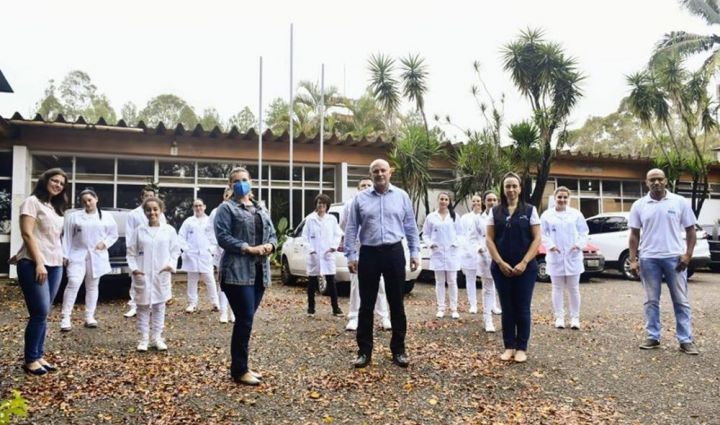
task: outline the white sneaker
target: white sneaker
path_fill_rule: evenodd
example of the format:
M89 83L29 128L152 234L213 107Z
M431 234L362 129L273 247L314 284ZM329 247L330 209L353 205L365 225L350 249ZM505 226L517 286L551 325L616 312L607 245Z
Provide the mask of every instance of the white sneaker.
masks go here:
M66 316L62 318L60 326L60 330L63 332L68 332L70 331L72 327L71 322L71 318L68 316Z
M84 325L87 328L97 328L98 324L97 320L93 317L87 317Z
M555 328L560 329L564 329L565 327L565 323L563 318L557 318L555 321Z
M197 307L194 305L188 305L188 306L185 310L186 313L193 313L197 311Z
M227 313L224 313L220 315L219 322L222 323L228 323L228 317Z
M129 318L135 317L137 312L136 307L132 306L131 306L129 310L124 314L124 317Z
M169 348L168 347L162 338L157 338L152 342L152 346L156 348L159 351L165 351Z
M137 351L142 352L147 352L149 343L148 340L147 340L144 339L139 342L137 347Z
M436 318L443 318L444 316L444 311L440 311L440 309L436 314Z
M385 330L390 330L392 329L392 325L390 319L388 318L384 318L382 321L382 328Z
M490 318L485 320L485 332L489 333L493 333L496 332L492 318Z
M477 314L477 311L478 313L477 307L471 307L468 312L470 313L468 314Z
M580 328L580 322L578 318L572 318L571 321L571 329L575 330L579 330Z
M236 320L235 317L234 313L231 311L229 311L228 316L229 316L229 320L231 323L235 323Z
M459 319L460 317L459 313L457 311L453 311L455 312L452 312L451 317L454 319Z
M350 319L345 327L346 331L356 331L358 326L358 320L356 319Z
M492 313L496 315L501 315L502 313L502 309L500 307L496 306L496 307L492 309Z

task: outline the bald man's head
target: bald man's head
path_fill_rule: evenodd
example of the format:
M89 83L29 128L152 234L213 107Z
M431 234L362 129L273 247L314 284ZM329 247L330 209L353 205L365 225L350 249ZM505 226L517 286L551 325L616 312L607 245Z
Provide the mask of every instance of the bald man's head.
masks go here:
M370 172L373 182L374 188L377 192L384 193L388 189L392 172L389 164L386 160L382 159L375 159L370 165Z
M664 198L666 191L667 180L664 171L658 168L654 168L649 171L646 175L646 184L650 192L650 196L654 199L658 200Z

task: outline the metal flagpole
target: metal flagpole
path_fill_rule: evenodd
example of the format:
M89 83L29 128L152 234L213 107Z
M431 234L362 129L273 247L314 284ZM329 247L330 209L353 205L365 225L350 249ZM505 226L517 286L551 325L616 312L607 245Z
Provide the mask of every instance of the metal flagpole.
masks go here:
M320 104L320 165L320 173L319 177L320 181L320 193L323 193L323 179L324 149L324 120L325 114L324 91L324 63L321 66L321 80L320 87L321 91Z
M291 22L290 29L290 82L289 90L290 88L289 103L289 219L288 217L289 224L289 228L293 228L293 180L293 120L294 116L293 99L294 94L293 91L293 25Z
M263 170L262 166L263 162L262 160L263 156L263 113L262 109L263 75L263 59L260 55L259 62L259 92L258 115L258 133L259 131L258 139L258 195L258 199L262 201L262 186Z

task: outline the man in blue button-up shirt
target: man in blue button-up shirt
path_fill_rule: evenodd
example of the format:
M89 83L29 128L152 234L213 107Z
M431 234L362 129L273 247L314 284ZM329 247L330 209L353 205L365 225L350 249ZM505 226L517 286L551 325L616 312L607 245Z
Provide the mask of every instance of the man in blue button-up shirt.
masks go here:
M411 258L410 266L413 271L419 266L419 237L411 202L406 192L390 184L391 170L388 162L382 159L377 159L369 165L374 187L357 194L347 220L344 248L348 259L348 268L351 273L358 273L361 301L357 332L358 356L354 363L355 367L362 368L370 363L373 344L372 314L378 292L380 276L384 278L392 325L392 335L390 344L394 363L405 368L410 364L405 352L406 319L403 302L405 274L405 256L401 239L406 238ZM358 253L355 241L359 238L361 247Z

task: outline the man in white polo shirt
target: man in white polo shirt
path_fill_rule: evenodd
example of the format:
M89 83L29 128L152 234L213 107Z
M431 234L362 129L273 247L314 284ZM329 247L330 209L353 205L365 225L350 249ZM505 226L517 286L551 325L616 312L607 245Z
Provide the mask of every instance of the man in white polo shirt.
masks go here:
M644 306L647 338L638 348L647 350L659 348L661 327L659 302L661 293L661 285L664 278L668 286L676 318L676 334L682 352L692 355L700 354L693 342L692 331L692 315L688 297L687 270L696 242L695 223L696 219L690 206L683 197L669 192L666 188L667 180L663 171L659 169L652 169L647 173L646 180L649 192L646 196L636 201L632 206L629 219L630 235L629 239L630 271L640 277L647 296ZM684 242L681 234L684 230L686 237Z

